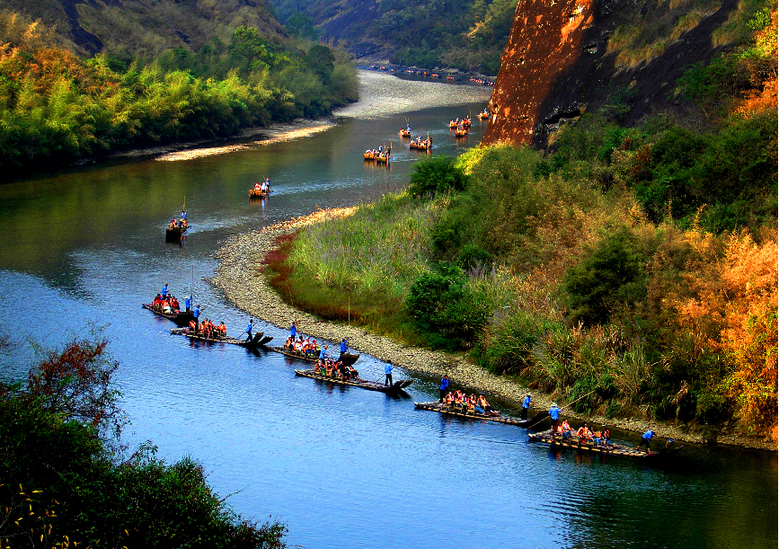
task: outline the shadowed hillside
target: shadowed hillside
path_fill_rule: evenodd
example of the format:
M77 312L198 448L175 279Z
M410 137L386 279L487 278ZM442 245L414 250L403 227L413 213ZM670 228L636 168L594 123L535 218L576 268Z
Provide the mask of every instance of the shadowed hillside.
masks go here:
M56 25L57 33L72 44L75 51L84 54L92 54L102 51L126 50L129 54L155 57L165 50L178 47L196 50L215 37L226 42L233 30L239 26L255 27L265 36L284 35L283 29L274 17L271 6L264 0L221 0L217 2L199 2L195 0L164 0L152 2L143 2L139 0L42 0L32 3L26 0L4 0L3 8L23 14L48 26Z

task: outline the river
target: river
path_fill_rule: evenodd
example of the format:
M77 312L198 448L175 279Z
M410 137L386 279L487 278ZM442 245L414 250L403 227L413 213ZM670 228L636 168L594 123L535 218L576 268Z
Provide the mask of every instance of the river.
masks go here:
M528 442L526 430L508 425L459 421L415 409L412 402L437 398L435 380L416 379L403 399L358 389L326 386L294 375L295 362L275 353L252 354L236 346L200 346L168 332L174 325L142 309L166 281L180 298L192 288L206 315L238 335L248 319L203 280L215 273L214 253L227 237L322 208L359 204L404 187L411 166L422 156L399 143L397 131L408 120L415 134L433 135L436 153L452 154L477 144L485 126L475 119L472 135L458 144L445 125L452 118L478 112L488 100L488 88L402 81L385 74L362 72L363 100L336 117L332 128L301 137L178 161L125 160L38 176L0 186L0 332L9 335L11 346L0 355L0 376L6 380L20 379L35 359L32 342L53 347L101 325L112 355L122 364L115 376L129 420L124 440L133 447L150 438L168 462L191 454L203 463L212 486L242 515L262 522L272 516L289 526L288 544L312 549L443 546L565 548L602 547L773 548L777 546L777 454L726 448L685 447L673 461L655 464L555 453ZM164 243L164 227L185 201L192 228L182 246ZM393 142L394 157L389 169L362 162L363 149ZM268 175L275 191L266 201L250 202L246 193L251 184ZM382 379L382 363L364 354L357 364L363 378ZM287 330L262 323L258 328L281 341Z

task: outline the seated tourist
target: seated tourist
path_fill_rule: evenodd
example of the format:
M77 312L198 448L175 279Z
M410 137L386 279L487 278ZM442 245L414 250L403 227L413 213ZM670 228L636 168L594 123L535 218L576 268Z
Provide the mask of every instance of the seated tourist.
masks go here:
M223 321L217 326L216 330L219 336L226 337L226 327Z
M572 435L574 431L567 419L562 422L559 428L559 432L563 435L564 438L568 439Z

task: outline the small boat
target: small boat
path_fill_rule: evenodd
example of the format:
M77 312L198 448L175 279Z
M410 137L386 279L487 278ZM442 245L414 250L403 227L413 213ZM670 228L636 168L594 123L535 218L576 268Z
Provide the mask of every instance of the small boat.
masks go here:
M166 228L166 242L179 242L186 231L189 227L189 225L185 225L183 226L179 225L179 226L170 227L170 226Z
M227 343L251 348L264 346L274 338L271 336L264 336L264 332L257 332L250 341L227 336L214 336L207 338L202 334L191 334L188 328L170 329L172 334L177 335L182 335L192 340L202 341L210 343Z
M486 108L485 110L477 114L478 119L481 120L485 120L489 119L490 115L489 111Z
M188 324L194 317L192 311L188 311L173 313L165 312L152 304L142 304L142 307L160 316L162 316L172 321L181 326Z
M377 153L371 150L366 150L364 153L364 160L369 161L371 161L375 159Z
M318 362L318 353L305 355L306 354L280 346L271 346L269 349L289 357L308 362L314 363ZM360 355L353 353L344 353L340 355L339 360L346 366L351 366L359 359Z
M270 191L269 190L263 191L260 189L255 189L253 188L249 190L249 194L250 198L263 198L269 195Z
M454 120L450 120L449 124L449 128L452 129L456 129L459 125L459 123L458 122Z
M381 152L383 153L379 153L375 158L376 163L389 163L390 155L390 154L386 152Z
M682 448L672 446L673 441L670 441L664 449L658 452L654 451L647 451L619 444L605 444L597 445L592 442L584 442L574 435L567 438L559 435L553 438L551 434L551 430L529 434L530 441L543 443L553 448L566 448L594 454L611 455L643 459L654 458L674 453Z
M387 385L376 382L359 379L345 380L332 377L318 373L314 369L306 370L299 370L295 369L296 376L306 377L340 385L358 387L370 390L391 394L395 394L400 393L403 389L411 384L413 380L408 379L395 382L393 385Z
M399 136L402 138L410 138L411 136L411 131L406 129L400 129L399 132Z
M490 421L525 427L533 423L535 419L525 420L503 415L499 413L491 413L483 414L467 409L463 410L461 406L450 406L437 402L418 403L413 403L417 409L439 412L443 414L470 419ZM548 415L544 413L543 416Z
M466 137L468 133L468 129L461 126L459 126L455 131L455 137L458 138Z
M462 125L464 128L468 128L471 127L472 123L470 116L469 117L462 120Z

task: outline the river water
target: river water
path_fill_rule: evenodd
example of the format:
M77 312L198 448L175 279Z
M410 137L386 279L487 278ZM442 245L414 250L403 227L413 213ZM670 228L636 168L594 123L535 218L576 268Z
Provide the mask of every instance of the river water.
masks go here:
M445 125L450 119L483 109L490 90L466 86L403 82L386 75L362 73L365 100L347 109L331 129L297 139L241 148L235 152L180 161L124 161L64 171L0 186L0 333L9 335L11 346L0 354L0 377L19 380L35 359L32 342L53 347L101 325L113 356L122 364L115 377L130 421L124 439L132 447L150 438L169 462L190 454L203 463L213 487L242 515L262 522L272 517L289 525L288 543L306 548L507 547L557 548L608 547L760 548L777 546L777 455L743 450L686 446L672 462L651 464L556 453L527 442L527 430L507 425L465 422L414 409L413 402L437 398L436 380L416 379L403 399L353 388L330 387L293 374L300 364L274 353L253 354L233 345L198 346L168 332L173 325L141 308L167 281L176 296L192 289L206 316L224 323L237 336L248 319L205 282L217 266L213 254L227 237L324 207L340 207L369 201L405 185L410 167L421 155L400 145L396 132L408 120L414 132L433 135L436 153L454 154L477 143L484 128L477 120L468 139L458 144ZM182 246L164 243L164 227L185 201L192 228ZM394 154L389 170L362 163L363 149L392 141ZM266 201L248 202L247 189L264 176L270 177L275 193ZM382 379L382 363L364 354L357 364L363 378ZM259 329L281 340L287 330L262 323ZM414 108L413 97L423 97L425 109Z

